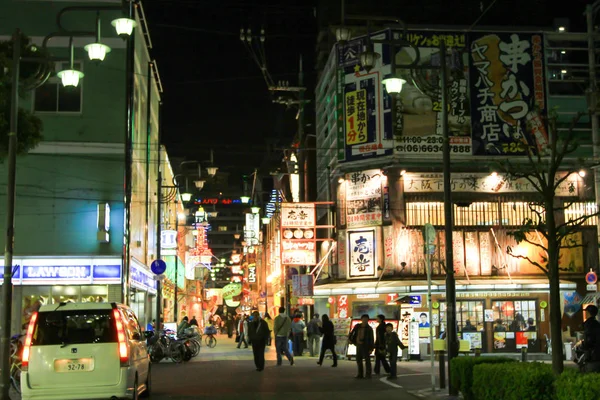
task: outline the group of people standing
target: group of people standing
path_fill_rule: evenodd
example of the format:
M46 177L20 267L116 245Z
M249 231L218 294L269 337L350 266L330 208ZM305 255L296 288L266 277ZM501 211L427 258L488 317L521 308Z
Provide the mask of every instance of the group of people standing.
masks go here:
M356 360L358 368L358 373L355 377L359 379L366 378L371 378L372 372L379 376L382 366L387 374L389 374L388 379L397 379L397 371L398 349L405 349L406 347L400 340L397 333L393 331L393 325L390 323L385 324L385 315L378 315L377 318L378 325L374 336L373 330L369 325L369 315L364 313L361 317L361 323L356 325L351 332L349 336L349 343L356 345ZM375 366L373 371L372 370L370 355L375 349ZM389 364L386 356L389 355Z

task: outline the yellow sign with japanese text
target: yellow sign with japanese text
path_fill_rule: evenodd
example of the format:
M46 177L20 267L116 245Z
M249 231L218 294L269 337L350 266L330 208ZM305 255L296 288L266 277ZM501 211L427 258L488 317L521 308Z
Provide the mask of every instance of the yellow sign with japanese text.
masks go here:
M345 105L346 127L346 145L352 145L366 143L368 138L367 133L367 106L366 89L362 89L345 93Z

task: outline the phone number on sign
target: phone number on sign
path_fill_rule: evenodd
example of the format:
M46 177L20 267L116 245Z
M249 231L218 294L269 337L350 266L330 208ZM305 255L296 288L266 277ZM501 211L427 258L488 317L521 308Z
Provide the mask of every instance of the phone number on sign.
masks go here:
M440 153L444 150L442 145L429 145L425 144L421 145L412 145L408 144L406 145L400 145L396 146L396 151L400 153ZM451 153L470 154L471 152L471 145L451 145Z

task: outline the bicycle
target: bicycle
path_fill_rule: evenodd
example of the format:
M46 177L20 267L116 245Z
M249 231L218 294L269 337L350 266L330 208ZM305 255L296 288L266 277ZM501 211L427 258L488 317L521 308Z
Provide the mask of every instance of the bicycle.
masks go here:
M205 335L205 343L209 348L213 348L215 347L217 343L217 338L216 340L215 336L211 333Z
M19 354L15 354L11 355L10 360L10 372L9 370L11 384L17 393L21 393L21 384L22 362Z

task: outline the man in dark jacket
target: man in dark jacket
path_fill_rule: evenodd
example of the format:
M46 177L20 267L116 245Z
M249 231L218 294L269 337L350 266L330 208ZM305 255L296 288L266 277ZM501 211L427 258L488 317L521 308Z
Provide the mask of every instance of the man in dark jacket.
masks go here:
M375 346L375 362L374 373L379 376L381 367L382 365L386 373L390 373L390 367L386 359L386 342L385 338L386 334L386 330L385 315L378 315L377 320L379 324L376 329Z
M600 372L600 323L596 318L598 314L598 308L594 305L588 305L585 309L587 316L587 318L584 323L584 336L583 349L586 353L586 359L585 372Z
M371 378L371 364L370 355L374 348L375 347L373 329L368 325L369 317L368 313L361 316L361 324L356 325L352 331L348 341L356 346L356 360L358 368L358 373L356 376L357 379L361 379L364 377ZM363 359L366 365L366 375L364 374L363 363Z
M253 352L254 360L257 371L261 371L264 369L265 361L265 356L264 356L266 344L270 333L267 323L261 318L258 311L252 312L253 319L248 325L249 336Z

